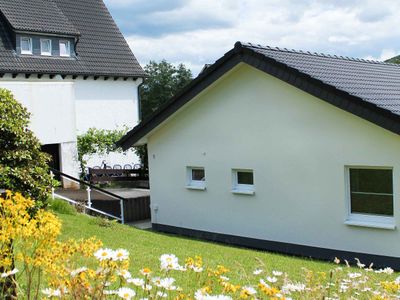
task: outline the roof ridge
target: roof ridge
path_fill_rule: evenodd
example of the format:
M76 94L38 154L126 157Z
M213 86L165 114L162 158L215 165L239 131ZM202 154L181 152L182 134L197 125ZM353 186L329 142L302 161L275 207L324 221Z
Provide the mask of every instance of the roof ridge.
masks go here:
M400 64L390 63L382 61L375 60L371 60L359 58L346 56L342 56L331 54L313 52L301 50L290 49L265 45L265 46L248 42L242 43L244 42L237 42L239 43L244 47L248 47L271 50L272 51L286 52L291 53L302 54L321 57L338 59L343 60L360 62L372 64L389 65L395 66L400 68Z

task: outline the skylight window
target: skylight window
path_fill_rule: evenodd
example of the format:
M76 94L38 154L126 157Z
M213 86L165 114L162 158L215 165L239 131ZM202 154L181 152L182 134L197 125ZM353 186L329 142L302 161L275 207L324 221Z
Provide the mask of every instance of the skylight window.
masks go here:
M20 42L21 50L21 54L32 54L32 39L28 37L21 37Z
M60 56L65 57L69 57L71 56L70 49L70 42L66 40L61 40L59 43L60 52Z
M40 41L41 51L41 55L50 56L52 55L52 47L51 40L49 39L41 39Z

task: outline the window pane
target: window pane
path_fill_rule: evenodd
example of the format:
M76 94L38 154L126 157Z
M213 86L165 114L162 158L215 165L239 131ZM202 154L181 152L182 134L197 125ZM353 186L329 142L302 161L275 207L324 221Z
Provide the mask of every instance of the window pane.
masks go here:
M192 180L201 181L205 181L205 173L204 169L192 169Z
M350 186L351 208L351 212L354 213L373 214L378 215L393 216L393 179L392 170L378 169L350 169Z
M61 41L60 44L60 56L69 56L70 54L69 46L69 42L67 41Z
M392 170L378 169L350 169L350 182L351 192L364 192L381 193L392 194L393 192Z
M393 216L393 197L387 195L365 194L351 193L351 212L354 213L372 214L379 215Z
M254 185L253 184L253 172L247 172L239 171L237 172L237 176L238 184Z
M21 51L26 52L30 52L31 50L31 40L28 38L21 38Z
M50 53L51 51L51 44L50 40L41 40L41 52L44 53Z

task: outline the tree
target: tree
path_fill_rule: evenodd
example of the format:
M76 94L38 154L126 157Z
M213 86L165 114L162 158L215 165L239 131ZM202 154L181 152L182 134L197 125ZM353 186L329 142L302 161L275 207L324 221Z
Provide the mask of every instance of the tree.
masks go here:
M393 57L385 61L385 62L390 63L400 64L400 55Z
M144 68L148 76L144 81L140 88L139 92L141 101L141 119L146 120L157 110L188 84L192 79L192 73L185 65L181 64L176 67L164 60L160 62L151 61ZM147 167L147 150L145 146L140 147L136 147L135 152L139 157L142 163Z
M159 107L165 103L192 80L192 76L191 71L181 64L177 67L176 67L164 60L158 63L151 60L144 68L148 76L144 81L140 88L141 110L141 116L142 120L148 119L154 111L156 111Z
M34 199L36 203L36 207L42 207L47 201L53 182L48 169L49 156L41 151L41 145L39 141L28 127L29 123L30 114L14 97L10 91L0 88L0 188L11 190L15 192L19 192L23 195Z

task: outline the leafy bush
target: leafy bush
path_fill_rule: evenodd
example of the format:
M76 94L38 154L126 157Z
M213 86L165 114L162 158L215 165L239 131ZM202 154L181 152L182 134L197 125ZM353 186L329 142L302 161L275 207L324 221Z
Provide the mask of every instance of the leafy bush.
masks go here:
M52 211L57 212L61 214L72 215L76 215L77 213L77 211L75 207L67 202L61 199L53 199L55 200L50 199L49 202L49 207Z
M78 159L80 164L81 172L83 173L87 166L87 160L88 156L95 154L107 154L111 152L122 152L122 149L116 146L116 142L127 132L128 128L112 130L106 130L94 128L90 128L87 132L78 136L77 139Z
M54 184L49 174L48 166L49 156L41 151L41 145L39 141L28 127L30 115L26 108L21 105L8 90L0 88L0 184L0 188L8 189L19 192L28 197L37 200L36 204L39 208L47 201L51 185Z

